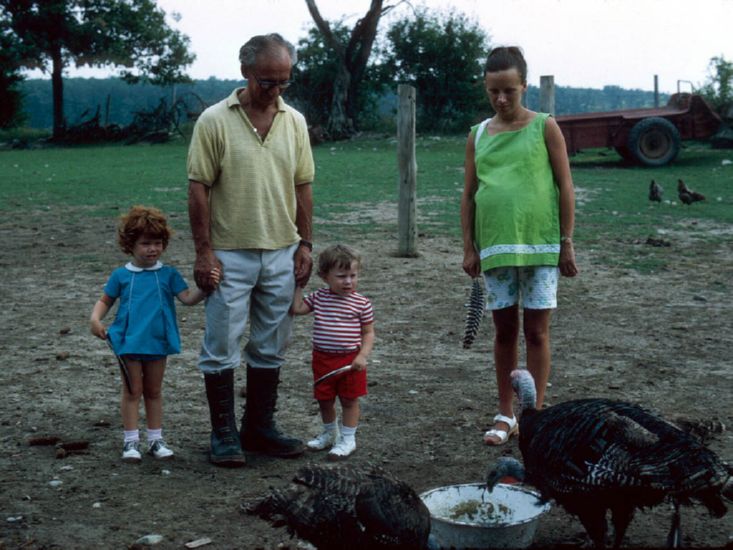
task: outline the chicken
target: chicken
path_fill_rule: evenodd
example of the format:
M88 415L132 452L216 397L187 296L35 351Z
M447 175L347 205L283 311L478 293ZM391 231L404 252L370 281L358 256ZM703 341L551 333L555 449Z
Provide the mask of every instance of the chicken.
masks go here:
M688 188L682 179L678 179L678 196L681 202L688 205L698 201L702 201L705 200L705 196L698 192L692 190Z
M650 183L649 192L649 200L652 201L661 202L662 199L663 189L653 178Z

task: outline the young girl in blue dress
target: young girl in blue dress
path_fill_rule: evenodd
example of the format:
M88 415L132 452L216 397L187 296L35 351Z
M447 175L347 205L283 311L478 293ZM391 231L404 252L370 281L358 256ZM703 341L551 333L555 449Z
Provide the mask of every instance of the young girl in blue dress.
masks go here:
M105 286L103 295L95 305L90 318L92 335L109 340L116 354L122 358L128 370L131 389L122 383L121 412L124 430L124 442L122 461L138 463L141 459L138 425L140 398L144 398L147 426L148 452L157 459L170 459L174 454L162 438L162 383L168 355L180 352L180 338L176 320L174 296L187 306L197 304L205 298L205 293L197 288L190 290L177 269L162 264L160 259L169 242L172 232L163 213L154 207L134 206L121 220L118 230L118 243L123 252L131 256L131 260L124 266L114 270ZM107 329L101 322L118 298L119 304L114 321ZM219 273L216 269L211 275L218 285Z

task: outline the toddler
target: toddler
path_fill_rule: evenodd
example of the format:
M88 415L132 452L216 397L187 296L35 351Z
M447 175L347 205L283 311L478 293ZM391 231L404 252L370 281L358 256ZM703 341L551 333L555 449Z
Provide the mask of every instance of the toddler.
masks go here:
M318 401L324 428L321 434L306 444L310 450L322 450L330 447L327 460L336 461L345 459L356 450L355 435L360 414L359 397L367 394L366 362L372 350L375 336L373 309L369 299L356 292L361 264L360 255L352 248L342 245L327 247L319 256L318 274L328 286L317 290L303 299L303 289L297 286L291 311L295 316L314 312L312 365L314 381L344 366L351 366L350 370L330 377L314 386L314 397ZM335 401L337 395L342 406L342 422L339 430Z

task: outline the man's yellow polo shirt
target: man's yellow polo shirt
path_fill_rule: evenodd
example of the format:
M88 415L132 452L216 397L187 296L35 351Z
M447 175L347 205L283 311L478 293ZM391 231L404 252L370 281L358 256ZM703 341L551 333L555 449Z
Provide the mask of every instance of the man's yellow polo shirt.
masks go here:
M312 182L314 177L314 166L305 117L278 97L278 109L269 132L263 141L255 131L238 99L241 88L235 90L229 97L206 109L196 122L188 154L188 179L207 185L210 189L211 235L213 249L279 249L295 243L300 239L296 225L296 186Z

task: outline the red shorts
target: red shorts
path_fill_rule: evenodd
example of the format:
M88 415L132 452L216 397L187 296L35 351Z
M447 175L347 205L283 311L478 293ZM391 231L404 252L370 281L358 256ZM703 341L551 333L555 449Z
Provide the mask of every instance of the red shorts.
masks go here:
M320 401L335 399L336 396L348 399L354 399L367 394L367 381L366 370L360 371L349 371L326 380L314 388L314 398ZM312 353L312 366L314 381L328 373L344 366L350 365L358 354L359 350L347 353L328 353L314 349Z

